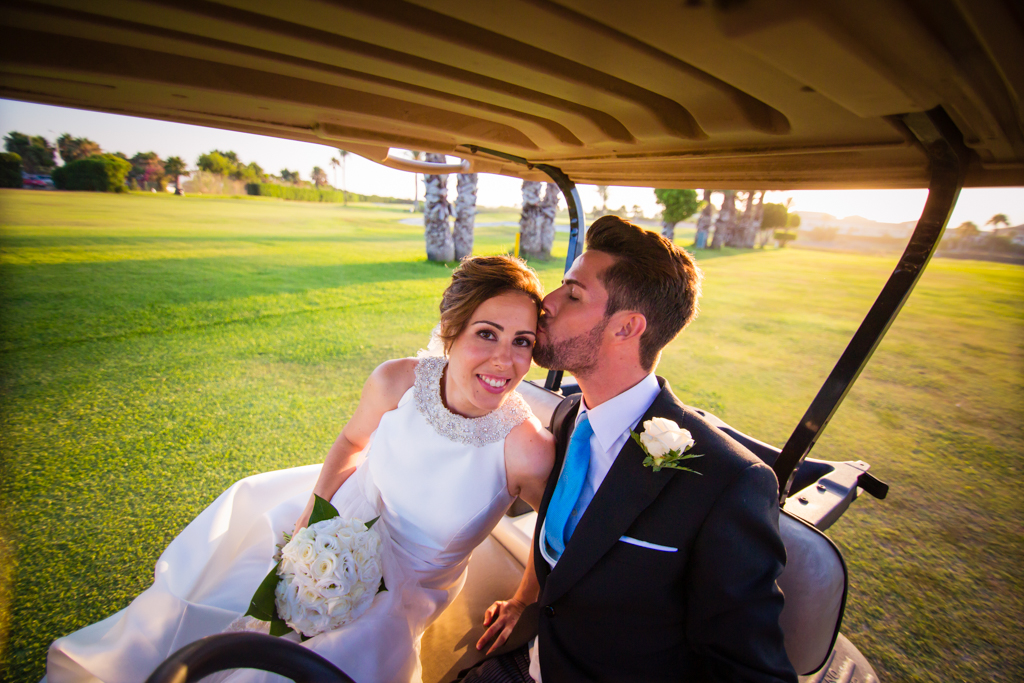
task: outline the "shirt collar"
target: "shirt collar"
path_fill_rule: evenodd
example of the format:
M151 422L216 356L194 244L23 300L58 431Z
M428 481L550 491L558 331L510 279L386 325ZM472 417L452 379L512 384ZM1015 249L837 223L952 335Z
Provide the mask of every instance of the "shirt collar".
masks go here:
M584 415L589 415L592 427L600 445L606 451L610 450L616 441L622 434L636 425L661 391L656 376L652 372L634 386L592 409L587 408L585 401L581 400L579 412L575 424L578 424Z

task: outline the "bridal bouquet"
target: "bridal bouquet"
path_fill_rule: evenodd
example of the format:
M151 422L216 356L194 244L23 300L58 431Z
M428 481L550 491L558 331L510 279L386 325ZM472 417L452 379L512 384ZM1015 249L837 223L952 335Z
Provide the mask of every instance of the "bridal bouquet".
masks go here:
M271 623L270 635L281 636L295 630L305 639L339 628L353 621L368 609L376 593L385 590L380 557L381 537L372 527L377 519L364 523L357 520L342 520L335 508L326 500L316 495L309 525L290 538L285 533L286 543L281 549L279 561L260 585L253 597L246 615Z

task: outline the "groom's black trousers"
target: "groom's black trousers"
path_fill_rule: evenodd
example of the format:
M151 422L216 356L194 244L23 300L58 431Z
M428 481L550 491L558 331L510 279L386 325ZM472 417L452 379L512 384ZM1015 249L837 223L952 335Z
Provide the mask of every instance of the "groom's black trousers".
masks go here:
M530 658L528 645L524 645L514 650L486 659L474 666L460 673L456 683L532 683L533 679L529 676Z

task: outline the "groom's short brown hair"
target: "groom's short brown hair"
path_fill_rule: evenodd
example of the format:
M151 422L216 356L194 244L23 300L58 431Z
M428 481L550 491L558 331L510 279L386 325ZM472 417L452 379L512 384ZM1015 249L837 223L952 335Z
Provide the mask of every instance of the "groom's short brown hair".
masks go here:
M610 254L616 261L601 273L600 277L608 294L606 316L622 310L634 310L645 316L647 327L640 339L640 364L648 371L653 369L663 348L671 341L697 316L701 287L702 273L690 254L662 236L616 216L604 216L593 222L586 235L586 248Z

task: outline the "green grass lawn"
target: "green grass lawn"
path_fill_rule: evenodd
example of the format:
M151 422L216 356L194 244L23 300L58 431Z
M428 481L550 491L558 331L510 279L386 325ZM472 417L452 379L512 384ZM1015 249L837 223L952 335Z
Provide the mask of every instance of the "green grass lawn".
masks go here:
M42 676L49 641L119 610L150 583L154 562L166 544L231 482L248 474L319 461L356 404L364 377L383 359L411 354L426 343L450 269L424 261L421 228L398 223L409 214L397 209L277 201L3 190L0 194L0 453L0 632L8 633L0 659L0 680L34 681ZM816 457L865 460L893 487L886 502L863 498L831 531L850 567L850 596L843 630L872 661L884 681L1019 680L1024 677L1021 470L1024 417L1024 267L937 259L814 451ZM697 254L707 276L702 317L668 349L659 368L685 402L711 410L739 429L781 446L893 268L896 259L789 249ZM505 252L514 242L514 227L479 228L476 253ZM536 265L548 288L560 280L562 258Z

